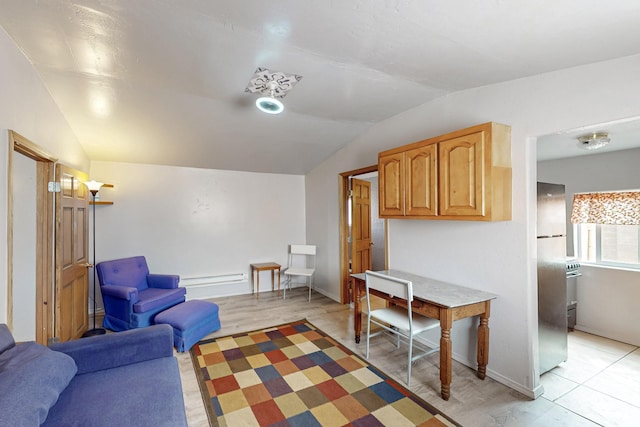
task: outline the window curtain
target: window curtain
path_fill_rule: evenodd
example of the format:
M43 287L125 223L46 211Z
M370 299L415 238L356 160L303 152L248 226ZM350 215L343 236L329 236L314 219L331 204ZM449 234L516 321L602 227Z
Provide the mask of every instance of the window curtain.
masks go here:
M590 193L574 194L571 218L571 223L590 223L616 225L640 225L640 191L635 191L631 192L616 192Z

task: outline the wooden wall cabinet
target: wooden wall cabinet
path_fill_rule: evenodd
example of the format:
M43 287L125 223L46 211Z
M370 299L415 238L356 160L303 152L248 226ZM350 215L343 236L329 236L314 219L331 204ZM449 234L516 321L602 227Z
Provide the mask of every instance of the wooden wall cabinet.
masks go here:
M510 126L490 122L379 153L379 215L384 218L433 219L499 221L510 220L512 200L511 187L511 173Z
M381 217L428 216L437 215L437 192L435 191L437 183L437 145L424 145L403 151L379 156L379 209Z
M405 172L404 161L405 155L403 151L399 153L383 154L379 153L378 166L379 192L379 217L395 217L404 215L404 182Z

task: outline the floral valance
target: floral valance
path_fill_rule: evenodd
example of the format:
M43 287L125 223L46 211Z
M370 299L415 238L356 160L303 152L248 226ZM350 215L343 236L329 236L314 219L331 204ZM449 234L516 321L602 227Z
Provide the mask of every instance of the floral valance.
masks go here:
M571 218L571 223L589 223L619 225L640 225L640 191L630 191L626 192L610 192L574 194Z

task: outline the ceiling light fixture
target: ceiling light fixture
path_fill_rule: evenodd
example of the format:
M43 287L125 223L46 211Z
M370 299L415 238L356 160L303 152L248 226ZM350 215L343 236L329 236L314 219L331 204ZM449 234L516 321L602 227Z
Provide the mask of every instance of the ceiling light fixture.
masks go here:
M602 148L610 143L610 139L607 132L596 132L580 136L577 137L578 141L578 147L588 150L594 150Z
M257 108L266 113L271 114L279 114L284 110L284 106L282 102L275 98L275 91L278 84L274 81L270 81L267 85L269 92L269 96L265 96L261 97L256 100L256 104Z
M258 67L245 89L245 92L260 94L260 98L256 100L256 107L267 114L279 114L284 110L284 106L281 100L302 78L300 75L290 74L278 71L273 71L262 67Z

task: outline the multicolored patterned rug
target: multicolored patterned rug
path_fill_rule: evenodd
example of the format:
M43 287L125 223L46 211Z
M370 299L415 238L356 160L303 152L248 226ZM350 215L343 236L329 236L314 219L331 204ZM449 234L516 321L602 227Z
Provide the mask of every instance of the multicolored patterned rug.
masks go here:
M458 426L440 412L305 320L295 322L248 333L200 341L190 350L211 426L411 426Z

